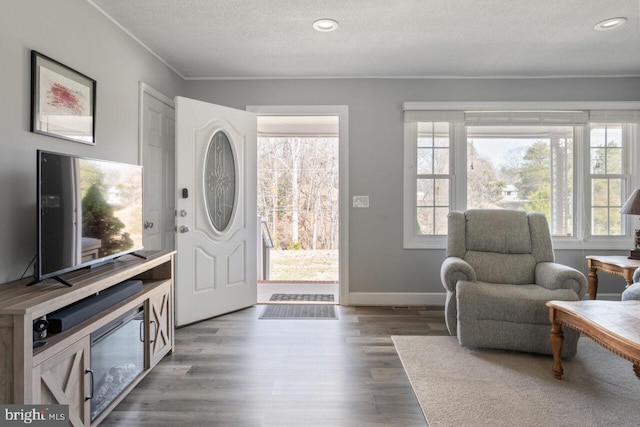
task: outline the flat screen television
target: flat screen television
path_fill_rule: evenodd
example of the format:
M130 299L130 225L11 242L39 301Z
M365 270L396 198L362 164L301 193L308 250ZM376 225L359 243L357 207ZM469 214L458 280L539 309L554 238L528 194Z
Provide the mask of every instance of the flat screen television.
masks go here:
M142 232L143 225L142 166L37 150L37 260L34 277L36 282L51 277L69 285L59 274L111 260L117 257L143 249Z

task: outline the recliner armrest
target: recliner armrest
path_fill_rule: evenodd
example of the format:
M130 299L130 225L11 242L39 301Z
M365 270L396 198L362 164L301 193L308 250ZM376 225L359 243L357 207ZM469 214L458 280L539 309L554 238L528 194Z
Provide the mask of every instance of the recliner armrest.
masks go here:
M580 299L583 299L588 290L587 280L583 273L571 267L553 262L541 262L536 265L535 274L535 278L536 284L551 290L558 289L570 289L574 291Z
M639 268L637 269L636 269L633 275L633 283L637 283L640 282L640 268Z
M447 257L441 267L441 280L444 287L451 292L455 292L456 283L460 280L471 281L477 281L477 277L475 271L471 265L462 259L457 257Z

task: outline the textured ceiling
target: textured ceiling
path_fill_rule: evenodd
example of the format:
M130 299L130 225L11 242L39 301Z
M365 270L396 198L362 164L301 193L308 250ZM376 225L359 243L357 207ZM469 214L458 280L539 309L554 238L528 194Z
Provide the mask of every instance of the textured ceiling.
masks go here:
M127 31L186 79L333 77L503 77L640 76L640 0L205 0L88 0ZM594 25L606 18L625 16L629 22L620 28L607 31L594 31ZM331 17L339 22L339 29L330 33L319 33L312 29L313 20Z

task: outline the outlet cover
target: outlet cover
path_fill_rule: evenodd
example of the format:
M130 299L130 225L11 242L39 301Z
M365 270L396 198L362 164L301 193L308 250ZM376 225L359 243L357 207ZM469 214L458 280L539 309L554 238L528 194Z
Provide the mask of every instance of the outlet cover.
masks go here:
M369 196L353 196L353 207L356 208L369 208Z

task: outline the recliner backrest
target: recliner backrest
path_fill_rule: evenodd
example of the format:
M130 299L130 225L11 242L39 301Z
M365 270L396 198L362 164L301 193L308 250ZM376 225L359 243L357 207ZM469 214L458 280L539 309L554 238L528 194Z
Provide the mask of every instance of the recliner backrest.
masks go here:
M450 212L449 217L449 227L447 249L447 256L457 256L468 262L475 270L479 281L494 283L526 284L535 282L535 267L538 262L553 261L554 257L550 234L546 219L542 214L534 213L528 214L523 211L495 209L474 209L463 212Z
M466 221L465 225L466 251L494 252L504 254L531 254L532 250L528 219L526 212L507 210L486 210L478 209L465 212Z

